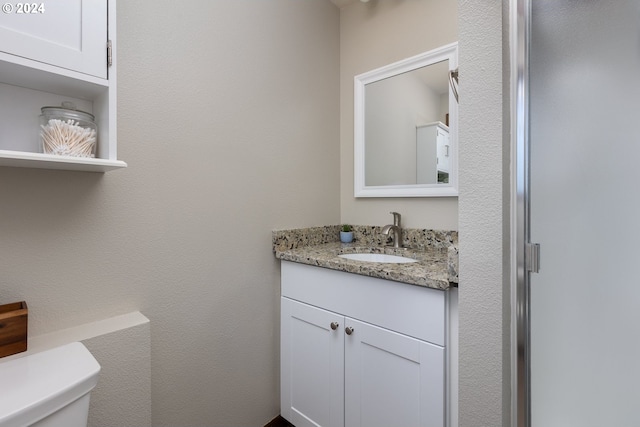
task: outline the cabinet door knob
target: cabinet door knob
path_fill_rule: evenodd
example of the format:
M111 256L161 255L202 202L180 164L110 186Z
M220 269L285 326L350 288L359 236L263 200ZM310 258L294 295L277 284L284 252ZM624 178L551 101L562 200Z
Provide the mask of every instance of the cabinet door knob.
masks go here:
M345 329L345 333L348 335L350 335L354 332L354 328L350 327L346 327Z
M331 322L330 326L332 330L336 330L339 326L339 323L337 322Z

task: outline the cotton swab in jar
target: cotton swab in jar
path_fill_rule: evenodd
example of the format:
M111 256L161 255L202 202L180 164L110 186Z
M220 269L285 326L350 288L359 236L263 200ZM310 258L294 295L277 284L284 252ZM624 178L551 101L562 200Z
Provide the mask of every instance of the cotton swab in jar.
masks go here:
M96 130L79 126L79 122L70 119L66 121L57 119L50 119L46 125L41 125L42 130L41 134L43 146L43 152L49 154L78 157L94 157L93 150L96 143Z

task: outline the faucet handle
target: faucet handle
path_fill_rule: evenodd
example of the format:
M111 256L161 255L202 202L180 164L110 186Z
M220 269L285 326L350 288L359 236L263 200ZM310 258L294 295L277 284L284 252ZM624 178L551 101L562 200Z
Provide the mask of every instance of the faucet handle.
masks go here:
M401 214L397 212L393 212L393 211L389 213L392 214L394 218L394 225L400 227L401 218Z

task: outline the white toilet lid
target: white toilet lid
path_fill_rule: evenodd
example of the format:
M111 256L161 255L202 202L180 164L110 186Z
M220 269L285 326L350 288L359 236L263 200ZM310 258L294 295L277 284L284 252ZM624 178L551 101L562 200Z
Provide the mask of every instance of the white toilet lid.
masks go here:
M49 350L4 362L0 361L0 427L13 427L30 425L74 401L91 391L96 386L100 365L82 343L76 342Z

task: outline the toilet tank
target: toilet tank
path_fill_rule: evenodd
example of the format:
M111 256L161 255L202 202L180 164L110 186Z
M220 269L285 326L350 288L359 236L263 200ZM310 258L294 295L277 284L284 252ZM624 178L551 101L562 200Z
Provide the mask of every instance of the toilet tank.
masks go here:
M0 427L23 427L27 426L48 427L86 427L89 404L89 394L97 383L100 366L83 344L77 342L4 362L0 361Z

